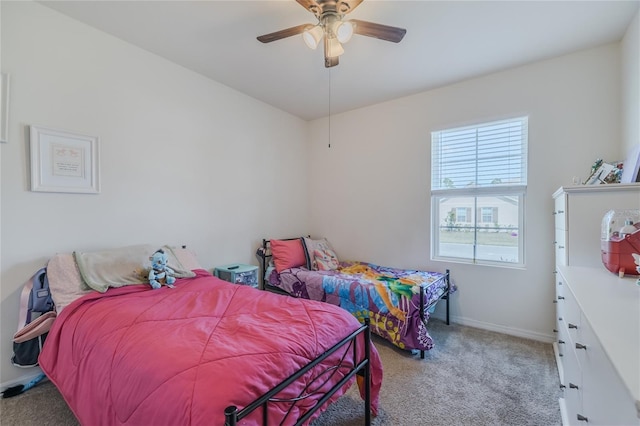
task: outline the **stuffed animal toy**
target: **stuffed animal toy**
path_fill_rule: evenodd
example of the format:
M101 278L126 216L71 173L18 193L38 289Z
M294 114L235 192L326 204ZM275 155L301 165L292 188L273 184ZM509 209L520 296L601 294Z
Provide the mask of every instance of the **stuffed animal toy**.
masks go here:
M151 260L152 266L151 270L149 271L148 278L150 284L153 289L159 289L164 284L171 288L174 288L173 284L175 283L176 279L173 275L175 275L175 271L168 266L168 255L161 249L159 249L148 259Z

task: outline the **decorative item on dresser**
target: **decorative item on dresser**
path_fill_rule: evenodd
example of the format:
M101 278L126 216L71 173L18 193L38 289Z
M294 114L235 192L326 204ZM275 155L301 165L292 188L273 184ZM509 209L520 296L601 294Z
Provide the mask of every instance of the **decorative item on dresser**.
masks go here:
M563 397L559 400L564 424L640 425L640 298L640 289L633 278L620 278L606 269L602 262L601 243L601 228L603 216L611 209L637 209L640 204L640 183L561 187L554 194L556 281L556 325L557 341L554 345Z

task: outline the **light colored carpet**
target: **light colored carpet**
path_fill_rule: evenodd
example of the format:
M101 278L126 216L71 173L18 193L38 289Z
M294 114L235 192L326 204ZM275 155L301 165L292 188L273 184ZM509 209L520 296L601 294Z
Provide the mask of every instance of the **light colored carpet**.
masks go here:
M477 426L522 425L561 426L558 399L560 395L559 382L552 345L454 324L448 326L437 320L432 320L428 327L437 346L427 353L424 360L415 355L399 350L382 340L374 337L374 343L382 358L385 376L381 393L379 416L373 419L374 426L470 425ZM10 426L77 425L78 423L51 382L45 382L19 396L0 400L0 424ZM312 426L362 425L364 420L363 403L354 386L314 422Z

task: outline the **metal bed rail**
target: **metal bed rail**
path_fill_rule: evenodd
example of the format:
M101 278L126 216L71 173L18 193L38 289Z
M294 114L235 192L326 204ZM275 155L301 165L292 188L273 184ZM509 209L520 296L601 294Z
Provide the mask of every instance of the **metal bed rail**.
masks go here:
M451 288L450 279L450 270L446 269L444 276L440 279L444 279L446 283L446 287L443 295L436 300L428 306L425 306L424 300L427 296L426 291L427 286L421 286L420 309L420 318L426 327L427 321L425 317L425 311L435 305L441 300L446 300L446 324L450 326L450 318L449 314L450 302L450 292ZM425 358L425 351L420 349L420 358L423 359Z
M364 382L365 425L369 426L371 422L371 382L370 353L371 341L368 318L364 324L322 354L276 386L240 410L235 406L228 406L225 410L225 426L236 426L238 422L262 406L262 421L264 426L271 425L268 418L268 403L291 403L283 422L295 407L295 403L318 393L306 393L309 386L329 372L335 373L341 367L350 369L345 376L317 401L315 406L296 421L295 425L302 425L356 374L363 376ZM332 366L319 373L305 389L297 397L285 399L276 398L276 395L322 362L328 357L342 348L348 345L338 365ZM363 334L363 359L358 362L357 351L357 337ZM353 366L344 365L345 358L350 351L353 357Z

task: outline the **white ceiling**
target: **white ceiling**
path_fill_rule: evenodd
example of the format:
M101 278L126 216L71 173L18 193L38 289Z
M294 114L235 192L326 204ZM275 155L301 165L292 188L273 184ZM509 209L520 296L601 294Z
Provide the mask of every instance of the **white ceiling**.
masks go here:
M399 44L357 35L348 43L337 67L325 69L322 49L314 51L307 48L299 35L267 44L256 41L257 36L304 23L316 23L314 16L293 0L233 1L210 0L206 1L42 1L49 7L269 104L307 120L313 119L420 92L492 72L620 40L639 8L640 0L608 1L436 1L366 0L347 17L405 28L408 32Z

